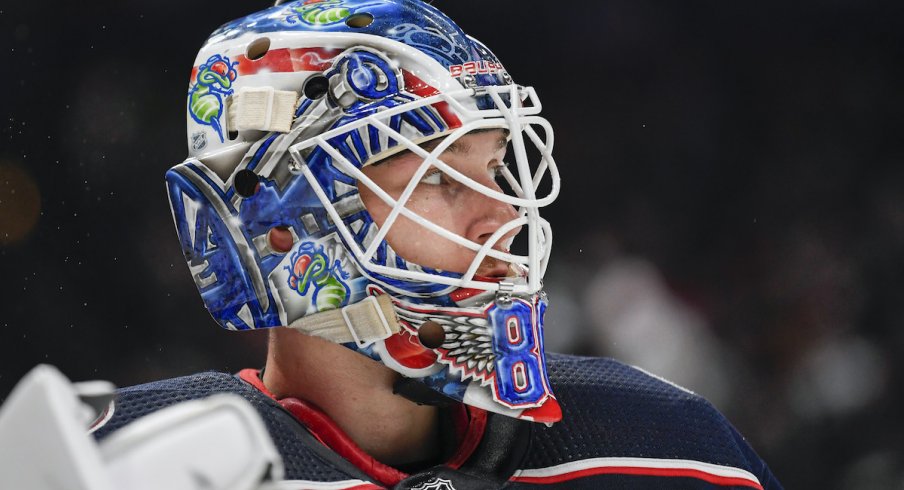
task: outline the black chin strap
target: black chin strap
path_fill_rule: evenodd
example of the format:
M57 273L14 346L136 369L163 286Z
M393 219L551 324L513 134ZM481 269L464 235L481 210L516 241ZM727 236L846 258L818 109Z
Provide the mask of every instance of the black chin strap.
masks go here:
M437 392L430 388L422 382L412 378L400 377L395 383L393 387L393 393L401 396L420 405L425 405L441 407L448 407L454 403L451 399Z
M482 440L467 462L458 469L454 469L441 465L409 477L393 488L397 490L428 488L464 490L482 490L497 489L503 486L518 468L529 447L532 423L497 414L488 414L487 425Z

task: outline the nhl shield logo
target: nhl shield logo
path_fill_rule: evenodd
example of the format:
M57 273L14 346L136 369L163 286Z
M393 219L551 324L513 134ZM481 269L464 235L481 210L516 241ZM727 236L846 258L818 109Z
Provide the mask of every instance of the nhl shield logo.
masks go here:
M430 480L415 487L412 487L412 490L456 490L451 481L437 477Z
M198 131L191 135L191 146L194 151L199 151L205 148L207 144L206 132L202 131Z

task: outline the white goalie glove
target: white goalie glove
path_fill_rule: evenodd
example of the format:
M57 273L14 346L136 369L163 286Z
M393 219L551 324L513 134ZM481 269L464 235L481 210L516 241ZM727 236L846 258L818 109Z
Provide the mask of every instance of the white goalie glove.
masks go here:
M104 382L72 383L53 366L42 365L35 368L21 380L0 409L0 488L43 490L156 490L164 488L174 490L258 490L288 488L275 483L283 478L283 464L260 417L249 403L237 395L222 394L174 405L141 418L97 443L88 432L88 425L95 420L113 397L114 385Z

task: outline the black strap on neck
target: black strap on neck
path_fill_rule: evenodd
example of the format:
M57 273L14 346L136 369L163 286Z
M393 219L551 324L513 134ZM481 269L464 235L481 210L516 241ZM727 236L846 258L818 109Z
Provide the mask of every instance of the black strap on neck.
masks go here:
M532 423L496 414L488 414L487 425L482 440L470 458L458 470L441 465L408 477L393 488L399 490L425 488L451 490L486 490L499 488L507 482L528 452L532 427Z
M453 404L453 400L435 391L420 381L413 378L401 377L394 383L393 389L393 393L401 396L420 405L425 405L443 407L447 407Z

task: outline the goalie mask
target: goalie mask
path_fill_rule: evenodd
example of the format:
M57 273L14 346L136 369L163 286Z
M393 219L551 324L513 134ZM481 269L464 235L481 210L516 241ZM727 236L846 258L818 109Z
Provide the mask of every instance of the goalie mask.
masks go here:
M429 403L436 394L513 417L552 424L562 416L547 380L543 344L543 318L547 303L541 281L550 252L551 231L538 212L558 195L559 179L552 155L553 135L533 88L516 85L495 56L436 9L418 0L304 0L279 5L224 25L212 34L196 59L187 94L189 158L166 173L169 198L185 257L207 308L220 325L232 331L284 326L348 346L404 375L397 389L414 400ZM463 233L414 203L419 192L441 180L453 191L506 217L481 233ZM499 161L477 173L460 164L462 147L492 143ZM467 263L449 271L428 258L435 249L463 253ZM379 175L405 179L396 189L381 188ZM475 212L451 207L443 213ZM509 251L512 241L524 251ZM418 254L403 251L418 246Z

